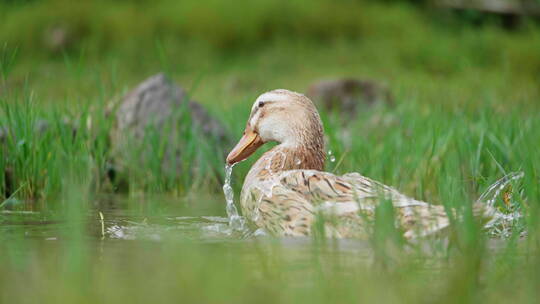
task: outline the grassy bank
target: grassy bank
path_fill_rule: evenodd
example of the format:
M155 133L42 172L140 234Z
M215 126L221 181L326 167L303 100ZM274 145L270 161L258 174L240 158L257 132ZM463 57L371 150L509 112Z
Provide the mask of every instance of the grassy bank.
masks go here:
M454 73L437 75L425 70L410 70L402 65L388 66L352 55L362 51L362 44L357 42L338 42L323 48L314 48L313 44L292 45L283 43L243 59L236 57L213 68L216 72L171 72L174 78L185 84L193 97L205 104L211 113L224 123L233 139L240 137L252 101L261 93L280 86L304 92L309 82L321 78L345 75L361 75L388 83L395 97L397 106L363 110L350 125L355 137L342 140L343 127L334 114L322 112L329 141L328 149L334 152L339 162L328 164L328 169L339 173L359 171L427 200L442 202L439 186L445 184L448 176L456 180L456 188L472 199L489 184L506 171L528 170L532 187L538 171L534 142L538 142L538 91L535 80L502 67L469 67ZM72 167L78 172L85 172L85 179L94 186L97 192L114 190L114 186L106 183L107 161L111 156L109 135L114 125L114 117L105 115L107 103L135 82L125 80L107 88L108 78L88 66L81 69L79 80L66 67L58 68L58 81L74 82L73 86L50 91L28 83L19 89L11 89L4 95L0 124L10 129L4 143L2 168L11 170L13 184L0 183L4 193L18 190L19 198L44 199L60 193L64 178ZM207 151L198 161L195 172L188 170L168 176L157 170L160 156L158 152L141 166L133 156L130 168L139 169L131 178L135 191L166 192L183 196L192 191L210 189L218 194L221 179L213 173L222 171L222 155L229 148L206 142ZM186 144L186 152L200 146L200 137L192 135ZM237 188L251 161L247 161L237 168ZM146 140L157 147L167 144L157 135ZM52 122L48 129L38 132L41 120ZM43 97L49 95L66 95L61 99ZM58 85L41 78L44 84ZM186 162L196 162L193 155ZM88 78L94 78L94 83L87 83Z

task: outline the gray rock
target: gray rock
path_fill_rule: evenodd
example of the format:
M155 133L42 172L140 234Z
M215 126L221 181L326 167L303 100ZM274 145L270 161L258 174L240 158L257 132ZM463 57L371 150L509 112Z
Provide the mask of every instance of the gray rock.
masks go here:
M363 80L348 78L343 79L318 81L310 86L306 95L315 102L316 105L327 110L338 110L352 118L354 118L359 110L363 107L370 107L376 104L393 104L393 99L390 91L385 85L369 80Z
M225 131L225 127L217 120L210 116L206 109L199 103L195 101L189 101L188 105L193 122L204 134L208 136L212 136L217 138L221 141L226 141L227 137Z
M181 111L182 107L186 107L186 103L192 119L193 127L200 128L205 135L216 137L220 139L225 139L225 134L224 127L216 120L210 116L203 106L194 101L187 101L188 97L183 89L176 85L162 73L160 73L145 80L134 89L126 94L122 99L121 104L116 112L117 130L123 133L127 131L137 138L142 138L150 125L159 129L166 123L170 123L176 114L175 111Z
M115 170L123 170L123 163L130 160L124 158L133 156L133 149L140 145L148 145L147 136L157 135L161 141L165 140L165 147L164 156L161 164L164 169L178 171L179 158L183 148L182 138L186 127L190 130L196 130L197 134L202 141L220 143L225 143L227 139L224 126L217 120L211 116L203 106L194 101L189 101L186 92L180 87L175 84L161 72L145 80L124 96L115 112L116 126L111 133L111 142L114 158ZM143 161L148 157L153 157L149 151L155 151L155 147L144 147L136 153L139 161Z
M436 6L447 8L467 10L476 10L481 12L499 14L519 15L526 16L540 16L540 2L533 0L435 0L434 2Z

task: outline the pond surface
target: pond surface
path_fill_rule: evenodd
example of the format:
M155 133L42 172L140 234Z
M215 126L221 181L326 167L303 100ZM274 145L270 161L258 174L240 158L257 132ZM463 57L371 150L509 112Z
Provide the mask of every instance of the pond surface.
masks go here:
M49 240L61 240L72 227L82 227L85 236L89 238L103 239L146 240L159 240L165 237L172 237L196 239L217 238L229 238L233 236L228 224L228 219L218 212L214 212L216 208L208 207L212 205L219 206L218 198L213 199L203 198L207 201L201 205L196 202L189 203L184 200L167 197L138 198L130 198L123 196L101 196L87 210L83 211L84 216L73 216L68 212L57 212L49 210L35 211L12 211L8 210L0 211L0 229L2 237L9 237L10 233L20 237L22 233L27 238ZM205 211L209 211L208 216L202 215ZM218 216L211 216L212 212Z
M34 240L52 243L67 240L83 240L105 242L132 241L151 242L172 241L176 243L186 241L202 244L213 243L248 243L261 240L281 243L286 248L294 250L312 248L314 244L319 245L320 241L309 237L303 238L271 238L258 230L250 229L245 219L239 215L234 203L234 194L230 184L232 167L226 167L226 176L223 196L219 195L198 194L182 198L158 195L151 196L147 195L98 195L90 202L82 203L65 200L60 203L61 208L57 210L26 211L0 210L0 240ZM330 243L333 251L337 250L344 253L354 252L355 260L361 257L367 260L374 255L373 241L357 240L324 240L325 245ZM443 254L448 245L447 238L441 237L434 242L414 241L410 247L420 249L419 253ZM488 248L495 249L504 246L505 240L493 238L488 241ZM486 198L492 189L497 192L492 197L497 197L507 179L502 179L487 191Z
M224 214L226 201L221 197L202 197L196 200L182 199L167 197L159 197L131 198L116 195L114 196L103 196L96 200L86 212L84 217L69 218L70 214L59 214L52 211L0 211L0 240L38 240L50 242L61 241L72 238L74 230L85 239L99 241L119 240L132 241L188 241L200 243L231 242L235 243L277 239L255 233L244 227L245 231L239 231L237 227L231 230L230 219ZM333 240L331 245L336 246L345 251L361 251L367 256L372 251L370 241L349 239L347 240ZM312 245L314 241L311 237L304 238L280 238L279 242L292 248L301 248ZM505 242L500 239L490 239L489 243L491 248L497 248ZM445 239L440 243L446 243Z

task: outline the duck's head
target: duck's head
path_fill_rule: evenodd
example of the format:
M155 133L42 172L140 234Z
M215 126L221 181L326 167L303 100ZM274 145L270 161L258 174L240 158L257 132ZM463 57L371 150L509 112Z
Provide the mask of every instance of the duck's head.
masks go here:
M304 95L284 89L280 89L267 92L259 96L254 103L242 138L229 154L227 158L227 164L231 165L246 159L265 143L270 142L278 142L279 146L292 151L302 151L308 158L312 153L314 157L321 158L324 163L324 149L323 126L319 115L312 101Z

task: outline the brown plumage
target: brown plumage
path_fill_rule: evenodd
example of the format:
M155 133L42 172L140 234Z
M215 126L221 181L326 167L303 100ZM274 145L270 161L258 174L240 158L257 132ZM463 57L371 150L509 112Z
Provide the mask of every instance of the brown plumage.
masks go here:
M257 148L267 142L273 141L279 144L267 152L253 165L245 179L241 196L241 205L243 213L253 224L274 235L287 236L303 236L312 234L314 223L319 220L323 221L324 232L327 236L368 238L371 230L375 209L382 201L388 201L393 205L396 224L406 238L429 235L441 231L449 225L449 220L442 206L432 205L405 196L392 188L355 173L338 176L323 171L325 158L323 128L318 112L312 102L304 95L286 90L274 90L261 95L254 103L243 137L227 158L227 164L233 164L239 162L250 156ZM479 214L490 215L483 205L476 205Z

